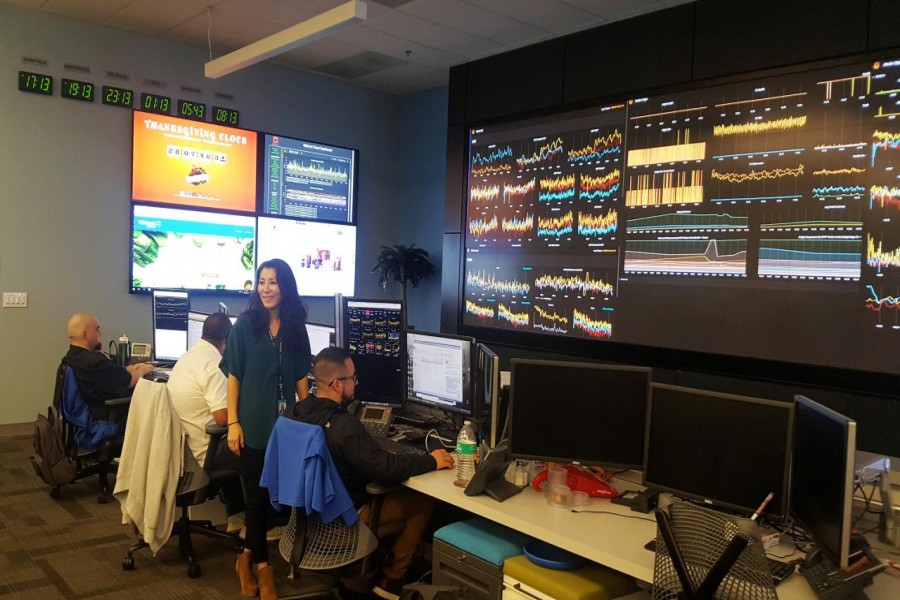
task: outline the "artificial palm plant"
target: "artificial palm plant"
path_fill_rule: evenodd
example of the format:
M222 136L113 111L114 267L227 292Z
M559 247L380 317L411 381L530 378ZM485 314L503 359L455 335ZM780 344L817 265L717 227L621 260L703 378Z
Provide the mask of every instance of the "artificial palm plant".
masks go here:
M371 272L378 274L380 286L385 289L391 280L399 282L401 286L401 299L404 307L407 307L407 285L410 284L414 287L418 287L419 283L436 273L433 263L428 259L429 252L412 244L408 246L398 244L391 246L382 246ZM406 321L402 325L406 328Z

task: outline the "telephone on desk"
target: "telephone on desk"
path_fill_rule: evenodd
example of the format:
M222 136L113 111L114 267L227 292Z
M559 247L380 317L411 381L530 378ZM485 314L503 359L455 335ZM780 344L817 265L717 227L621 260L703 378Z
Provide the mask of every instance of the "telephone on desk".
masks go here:
M390 433L393 415L391 407L386 407L363 405L360 414L359 419L362 424L370 435L374 437L387 437Z
M573 465L562 465L568 472L566 485L573 491L582 491L587 493L590 497L613 498L617 496L618 492L608 484L599 477L601 476L586 468ZM545 469L535 477L532 483L532 487L539 492L542 491L542 487L548 476L548 470Z

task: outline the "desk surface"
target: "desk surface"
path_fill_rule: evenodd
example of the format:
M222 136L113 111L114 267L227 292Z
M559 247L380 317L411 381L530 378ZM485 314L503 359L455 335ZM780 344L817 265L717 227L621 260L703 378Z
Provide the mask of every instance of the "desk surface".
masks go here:
M485 495L473 497L466 496L462 489L453 485L455 471L451 469L433 472L408 479L405 486L574 553L645 582L652 582L653 576L654 553L644 549L643 545L656 536L656 523L652 515L633 512L629 508L613 504L607 499L592 498L587 510L599 512L574 512L549 506L541 494L528 487L518 494L500 503ZM874 584L864 590L871 600L897 600L900 596L900 573L896 576L886 572L875 576ZM803 576L797 572L776 588L779 599L815 600L815 596Z

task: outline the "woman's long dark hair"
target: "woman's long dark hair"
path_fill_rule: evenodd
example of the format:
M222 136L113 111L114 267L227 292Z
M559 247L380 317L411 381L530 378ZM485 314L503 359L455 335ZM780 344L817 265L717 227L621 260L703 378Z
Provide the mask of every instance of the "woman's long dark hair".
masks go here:
M285 347L294 350L303 350L307 348L303 341L307 339L305 327L308 313L306 307L300 297L295 277L289 265L281 259L276 258L262 262L257 269L255 283L245 313L249 315L252 321L253 331L256 336L268 335L269 316L261 301L258 291L258 285L261 273L263 269L269 268L275 271L278 285L281 293L280 312L281 323L280 332Z

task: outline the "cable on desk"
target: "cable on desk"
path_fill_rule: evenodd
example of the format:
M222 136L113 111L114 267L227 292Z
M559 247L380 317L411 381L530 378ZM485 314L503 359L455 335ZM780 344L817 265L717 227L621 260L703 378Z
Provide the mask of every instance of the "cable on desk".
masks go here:
M576 508L571 508L569 512L578 513L584 513L607 514L619 517L633 519L642 520L650 522L656 523L655 519L631 515L627 515L618 513L613 511L601 510L596 510Z

